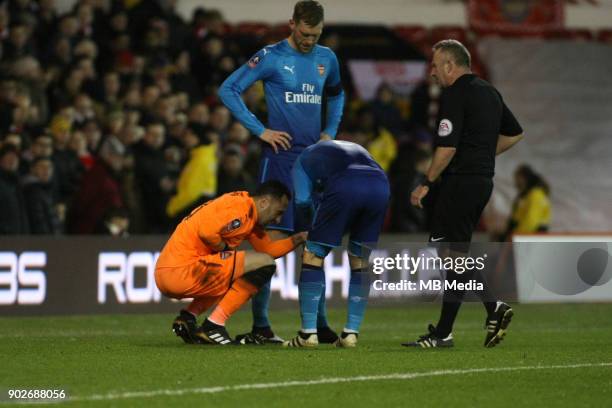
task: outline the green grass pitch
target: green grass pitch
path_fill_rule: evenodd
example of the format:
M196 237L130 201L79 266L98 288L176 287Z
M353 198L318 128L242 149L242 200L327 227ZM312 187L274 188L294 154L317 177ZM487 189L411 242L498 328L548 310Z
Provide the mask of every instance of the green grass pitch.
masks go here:
M413 339L424 332L427 323L438 317L438 305L424 305L387 308L373 307L368 310L357 349L335 349L328 345L320 345L318 349L285 349L275 346L231 346L221 347L186 345L170 332L173 315L127 315L39 318L0 318L0 371L1 407L7 402L7 389L66 389L73 400L59 405L85 407L251 406L276 407L298 406L319 407L413 406L492 407L587 407L612 406L612 304L576 305L517 305L508 335L498 348L484 349L484 312L480 305L464 305L455 328L456 348L448 350L413 350L400 347L402 341ZM299 327L298 311L273 312L271 316L278 334L289 338ZM230 322L228 329L233 336L249 328L250 313L240 311ZM335 309L328 312L333 327L340 330L344 319L344 310Z

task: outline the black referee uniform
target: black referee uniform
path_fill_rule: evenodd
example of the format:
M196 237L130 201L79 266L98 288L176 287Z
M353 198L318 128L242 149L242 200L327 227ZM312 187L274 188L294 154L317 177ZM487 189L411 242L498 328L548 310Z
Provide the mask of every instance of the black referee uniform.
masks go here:
M430 242L450 242L457 246L456 250L467 249L465 245L471 241L472 234L489 199L492 192L496 150L499 134L510 136L520 135L523 131L513 114L505 104L500 94L492 85L473 74L464 74L442 92L440 106L438 132L435 142L436 147L453 147L457 149L451 161L442 174L438 194L434 203Z
M522 135L523 130L513 114L505 104L499 92L489 83L470 73L462 75L451 85L444 89L441 99L438 132L435 142L436 147L454 147L456 151L450 163L443 171L434 202L430 242L441 242L452 250L461 253L467 253L473 232L492 193L496 151L499 135L510 136ZM452 346L452 328L465 292L461 290L447 289L444 293L442 311L438 325L430 327L430 333L438 339L437 346L444 345ZM498 308L502 306L501 315L509 319L512 313L504 315L505 310L511 310L509 306L497 300L480 274L476 275L474 271L458 274L449 269L446 273L446 281L466 282L470 279L477 279L483 283L485 290L478 293L488 313L487 325L498 325L495 315L499 313ZM431 337L420 346L431 344Z

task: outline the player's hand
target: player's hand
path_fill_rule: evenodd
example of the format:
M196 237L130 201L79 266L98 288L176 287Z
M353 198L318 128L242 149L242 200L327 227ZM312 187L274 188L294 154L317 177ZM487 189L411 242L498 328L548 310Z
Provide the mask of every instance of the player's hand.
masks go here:
M307 240L307 237L308 233L306 232L302 232L294 234L292 237L291 236L294 246L297 246L303 243Z
M291 146L291 137L288 133L281 131L277 131L269 129L265 129L263 133L260 136L261 139L270 144L276 153L278 153L278 148L281 147L285 150L288 150Z
M328 141L328 140L332 140L332 137L329 135L323 132L320 134L320 138L319 142Z
M427 195L429 191L429 187L422 185L420 185L415 188L411 194L411 204L416 207L419 208L423 208L422 201L423 198Z

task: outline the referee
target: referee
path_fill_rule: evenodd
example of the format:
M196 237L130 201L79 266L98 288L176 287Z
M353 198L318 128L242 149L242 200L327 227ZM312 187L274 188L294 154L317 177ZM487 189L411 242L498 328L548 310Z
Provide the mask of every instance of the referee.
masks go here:
M456 40L447 39L434 44L430 75L444 90L441 97L436 147L431 165L423 183L415 188L411 196L411 204L422 209L422 201L434 183L439 184L439 192L433 204L433 218L429 242L444 242L450 256L467 256L473 231L492 192L495 161L495 156L507 150L523 138L522 128L503 100L499 92L489 83L479 78L471 72L471 57L464 45ZM429 325L427 333L415 341L402 345L413 347L453 347L452 327L463 299L464 291L447 289L444 293L440 318L436 326ZM485 281L481 280L485 288L478 293L487 311L485 347L493 347L502 339L513 314L509 305L496 300L489 291ZM446 281L467 282L470 278L479 279L467 272L459 274L452 270L446 270Z

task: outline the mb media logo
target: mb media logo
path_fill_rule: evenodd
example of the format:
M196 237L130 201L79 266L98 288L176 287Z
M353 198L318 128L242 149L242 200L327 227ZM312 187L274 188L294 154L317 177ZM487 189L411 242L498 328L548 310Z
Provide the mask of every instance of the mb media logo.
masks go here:
M41 269L46 267L47 260L47 256L45 252L24 252L19 256L13 252L0 252L0 305L7 305L16 304L25 305L36 305L41 304L45 301L47 285L45 272Z
M155 266L159 253L143 252L135 252L127 254L122 252L103 252L99 254L98 263L98 293L97 297L98 303L103 304L108 303L107 291L110 287L116 298L118 303L122 304L127 303L137 303L160 302L162 297L156 286L154 276ZM137 273L142 274L143 279L137 280L142 284L137 287L136 282L136 277Z

